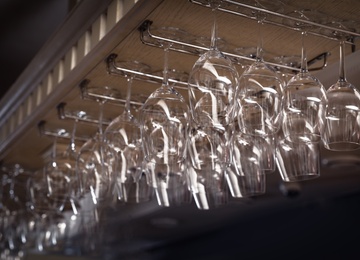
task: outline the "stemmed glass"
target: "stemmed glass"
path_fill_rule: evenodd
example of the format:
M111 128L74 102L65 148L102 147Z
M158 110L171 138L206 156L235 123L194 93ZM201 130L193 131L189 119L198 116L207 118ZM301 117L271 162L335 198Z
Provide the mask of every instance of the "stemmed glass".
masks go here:
M220 132L225 132L230 124L232 120L234 96L235 90L238 85L238 74L236 69L229 58L225 56L222 52L218 50L217 41L217 30L216 11L219 7L220 1L210 1L213 15L213 25L211 35L210 49L197 60L193 66L188 80L189 86L189 101L193 120L195 124L200 125L206 128L213 128Z
M207 198L214 192L225 195L227 191L226 186L222 185L225 181L225 169L231 164L230 137L232 130L235 91L238 85L238 74L236 69L229 58L224 55L218 48L217 41L217 28L216 11L220 5L220 1L209 1L213 15L213 24L211 32L211 41L209 51L205 52L194 64L190 73L188 83L189 91L189 100L192 119L192 123L189 142L189 152L192 156L191 160L194 176L196 176L189 179L198 182L198 187L203 187L204 193L208 192ZM215 206L226 203L226 195L225 198L210 206ZM193 189L193 194L196 195L197 189ZM190 187L197 187L193 183ZM205 145L201 148L201 142Z
M72 168L70 162L61 158L57 151L58 147L58 141L56 136L53 141L52 150L50 155L50 159L44 168L44 175L46 179L47 189L47 195L51 203L54 210L61 211L63 208L67 199L68 199L71 194L71 185L74 180L75 174L74 168Z
M224 167L223 163L226 159L228 149L225 145L228 137L217 131L212 129L205 129L192 122L191 130L189 131L188 146L188 154L187 171L188 185L198 209L207 210L226 204L228 200L228 191L224 174Z
M283 133L281 130L278 136L278 142L276 152L276 163L281 177L284 182L295 182L313 179L320 177L320 146L319 142L312 142L308 141L294 142L284 137Z
M116 187L118 190L118 197L121 201L128 202L135 202L137 203L150 200L151 196L151 190L149 185L147 185L142 165L143 161L143 156L141 136L140 125L138 121L131 112L131 92L134 75L130 74L126 74L125 76L127 80L127 91L125 107L123 113L114 119L104 131L105 140L118 154ZM146 73L150 73L150 67L143 63L136 61L128 62L117 62L118 65L129 70Z
M309 73L307 66L307 59L305 45L305 39L307 30L311 29L312 26L302 22L296 22L294 25L296 29L300 29L302 36L301 63L300 72L289 80L284 90L284 94L283 121L282 128L285 138L293 142L318 142L322 139L320 137L324 124L324 114L327 103L326 91L325 89L319 80ZM296 11L293 12L289 15L314 22L320 22L321 14L313 10L309 10Z
M61 209L54 207L60 204L53 202L54 198L49 198L49 195L47 187L47 183L44 169L42 169L34 172L28 182L27 187L28 201L31 213L28 217L28 225L31 230L32 248L39 252L47 251L48 252L52 251L55 252L59 252L64 249L64 245L66 240L67 223L66 223L63 208Z
M232 140L232 163L226 172L226 178L232 197L237 198L242 198L251 197L264 194L266 190L266 175L262 163L262 154L261 150L265 148L255 141L257 140L251 137L253 136L243 134L239 131L235 131L231 138Z
M103 108L105 103L109 100L119 99L121 97L118 90L109 86L89 86L90 82L85 82L81 85L82 89L82 97L97 102L99 106L99 115L98 130L96 134L82 145L78 154L76 168L80 177L82 197L80 203L81 210L80 215L80 233L86 238L81 242L80 247L88 254L97 254L102 250L101 243L103 237L103 231L101 221L104 210L111 206L115 195L117 195L115 191L117 154L113 147L105 140L103 132Z
M48 219L50 215L54 214L56 211L52 205L47 193L48 193L46 178L44 174L44 170L43 168L34 172L28 182L26 191L28 198L29 207L33 216L32 223L35 235L34 238L34 249L40 252L45 250L45 243L50 244L48 239L45 238L45 234L47 231L47 225L44 224L44 220Z
M42 219L43 224L48 226L48 228L51 234L51 240L52 246L46 250L60 251L65 247L65 243L69 243L70 238L77 230L76 228L80 219L79 215L81 210L80 203L81 192L80 187L80 179L77 173L76 166L77 154L76 131L79 118L84 117L86 114L82 111L78 111L75 118L69 144L59 144L64 146L64 150L57 149L58 142L56 138L54 142L51 159L45 170L45 175L47 183L47 195L49 199L56 211L49 215L47 219Z
M256 136L262 136L273 135L280 129L282 116L281 113L283 94L283 81L278 76L275 69L263 62L262 31L262 24L265 17L259 13L258 16L258 42L256 60L250 67L246 69L240 77L240 86L237 91L237 98L240 111L237 115L240 125L240 129L244 134L248 134Z
M277 156L276 160L279 171L284 182L306 180L315 178L320 176L320 160L318 154L320 146L321 135L323 131L325 118L325 109L327 105L326 91L321 82L308 72L305 44L306 33L314 27L306 22L286 20L294 29L301 30L302 41L301 48L301 55L300 72L291 78L288 82L284 90L284 97L283 118L282 131L278 134ZM321 23L324 18L322 14L310 9L299 10L301 11L296 10L288 15L308 21Z
M115 181L115 174L114 170L116 166L116 153L112 147L107 143L105 142L103 132L103 107L108 98L115 98L119 96L118 90L107 86L103 87L91 87L87 85L82 85L82 93L83 97L95 97L95 101L99 104L99 121L98 130L96 134L86 142L82 146L79 151L76 164L76 168L79 176L80 176L81 190L82 195L88 197L96 207L104 206L110 201L113 194L113 190Z
M265 63L263 59L263 45L262 32L263 22L266 16L259 11L255 13L258 24L258 41L256 58L255 62L244 71L240 77L239 87L236 92L236 102L237 112L236 116L240 131L244 134L251 135L254 140L260 144L263 144L265 149L261 149L262 156L260 156L260 165L266 173L272 173L275 169L275 156L276 134L281 127L282 117L283 87L283 81L274 68ZM262 1L261 5L265 4L268 1Z
M70 203L71 207L72 207L74 212L76 211L75 206L76 205L77 205L79 200L81 196L81 188L80 177L76 169L77 158L78 154L76 140L76 134L77 126L79 119L75 118L69 144L68 147L62 155L62 158L70 165L71 171L71 187L69 199L66 203ZM86 115L87 114L82 111L78 111L76 115L80 118Z
M340 41L340 54L339 77L337 82L331 86L326 92L328 99L328 105L325 111L325 129L322 138L325 148L335 151L352 151L360 148L360 94L356 87L347 81L345 73L345 40L348 38L346 34L339 32L334 29L333 36L337 37ZM351 31L352 29L341 23L336 24L339 28Z
M186 189L184 171L183 166L185 162L186 152L186 142L189 118L189 109L185 100L168 81L168 52L171 44L165 42L161 42L164 49L164 61L163 80L161 86L150 95L142 107L140 113L140 121L146 167L149 185L155 189L156 194L159 205L168 207L172 204L181 203L183 193ZM172 30L175 35L168 35L171 37L177 37L176 32Z
M2 170L5 170L6 175L4 175L1 189L2 193L2 203L4 203L3 211L1 217L2 226L0 232L3 237L4 247L8 253L7 257L20 257L20 255L24 255L24 250L29 238L28 233L25 216L26 216L26 202L23 191L26 184L24 177L25 173L23 168L18 164L17 164L6 167L4 166Z

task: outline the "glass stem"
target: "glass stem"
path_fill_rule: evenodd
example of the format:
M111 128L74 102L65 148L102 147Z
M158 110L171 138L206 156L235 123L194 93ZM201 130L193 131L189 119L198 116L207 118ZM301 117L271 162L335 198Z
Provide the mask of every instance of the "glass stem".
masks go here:
M258 42L257 46L256 61L262 61L263 59L263 37L262 33L263 21L260 17L257 22L258 22Z
M168 80L168 55L170 46L167 42L164 46L164 60L163 77L163 86L168 87L169 87Z
M52 148L51 158L52 160L53 167L55 167L56 161L56 153L57 141L57 137L55 137L54 140Z
M99 135L101 139L103 136L103 102L101 99L99 102Z
M306 73L308 71L307 64L307 57L305 45L305 40L307 33L304 31L302 31L302 41L301 45L302 43L301 50L301 67L300 72L302 73Z
M342 39L340 42L340 56L339 73L339 82L346 82L345 69L345 53L344 49L345 47L345 43Z
M78 119L75 119L72 133L70 143L70 151L75 152L76 148L75 141L76 131Z
M99 102L99 140L97 140L101 143L100 146L100 156L101 168L101 172L104 173L106 172L105 166L104 153L104 147L102 143L103 139L104 141L103 128L103 108L104 102L105 101L101 100Z
M212 1L211 4L213 19L213 24L212 28L211 35L210 49L213 50L217 50L217 16L216 11L218 7L218 5L217 1Z
M131 92L133 78L132 76L128 76L127 79L127 93L125 107L125 112L129 114L130 114L131 110L130 110Z

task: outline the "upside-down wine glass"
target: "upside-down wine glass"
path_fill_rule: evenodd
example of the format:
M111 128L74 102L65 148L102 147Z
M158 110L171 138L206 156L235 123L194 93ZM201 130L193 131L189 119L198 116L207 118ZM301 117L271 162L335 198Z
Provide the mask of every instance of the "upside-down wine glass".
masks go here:
M244 198L256 196L264 194L266 190L266 175L261 163L261 159L263 146L259 145L256 139L252 138L252 136L243 134L237 128L231 138L232 148L232 163L226 173L227 182L229 183L229 187L232 197L237 198Z
M288 15L304 20L305 22L299 21L285 20L294 28L301 31L301 57L300 72L298 73L289 80L284 90L284 96L283 119L282 130L278 137L277 153L276 162L281 176L284 182L309 180L320 176L320 158L318 154L320 147L321 135L324 129L325 111L327 104L326 90L318 79L309 73L307 65L307 59L305 46L305 42L307 31L315 27L305 21L323 23L324 16L315 10L307 9L296 10Z
M308 180L320 177L320 143L318 142L303 141L299 142L294 142L284 137L282 130L278 135L278 140L276 152L276 164L281 177L284 182L296 182Z
M105 130L104 133L106 142L110 144L118 154L117 173L116 187L118 194L118 199L126 203L133 202L138 203L150 200L151 196L151 187L147 184L143 166L143 155L141 135L140 124L131 111L131 97L132 83L134 78L133 74L125 74L127 81L127 91L125 105L123 113L114 119ZM137 72L150 73L150 67L143 63L136 61L125 61L123 62L116 62L120 67Z
M71 192L71 186L74 179L75 171L71 166L70 162L63 160L60 155L57 151L58 147L58 141L57 137L54 137L49 160L46 164L44 168L44 175L46 179L47 189L47 195L52 206L56 211L62 211L66 201L69 197Z
M260 165L268 173L275 171L275 152L276 134L281 127L282 118L283 86L283 81L276 72L274 68L265 63L263 59L263 40L262 31L264 19L267 17L259 11L256 14L258 25L258 38L257 53L255 62L244 71L240 77L240 85L237 91L236 96L237 100L236 104L238 107L237 119L240 131L244 134L251 135L258 145L263 145Z
M211 34L210 49L198 59L193 66L189 76L189 100L192 117L196 125L200 125L206 128L212 128L220 132L226 132L227 128L226 126L230 125L232 120L234 96L235 90L238 84L238 76L237 71L231 60L224 55L218 48L217 43L217 28L216 11L220 5L220 1L214 0L209 0L212 9L213 19L213 24Z
M51 220L53 237L52 240L55 245L53 246L53 250L60 250L66 246L65 243L71 243L71 237L78 232L78 228L81 218L80 213L82 209L80 205L81 190L80 189L80 179L76 170L77 150L77 141L76 132L79 119L85 117L86 113L83 111L76 111L72 130L69 143L67 144L67 148L58 155L56 161L65 166L61 167L65 169L64 175L67 180L66 184L70 187L66 188L68 195L64 194L65 200L60 212ZM52 181L55 185L60 181L56 179ZM51 181L51 176L48 176L48 181ZM49 191L54 189L49 189Z
M76 169L77 157L78 154L76 140L76 135L77 127L79 119L75 118L69 144L68 147L64 153L63 156L68 162L69 163L71 168L72 168L71 185L70 203L72 206L74 212L76 211L75 207L81 196L81 184L80 177ZM76 115L80 118L87 115L84 111L78 111Z
M24 170L18 163L14 165L6 168L6 177L4 177L1 189L2 193L2 202L5 205L3 215L0 216L2 225L1 230L1 241L3 238L3 246L4 252L7 252L7 259L17 258L21 259L20 255L24 255L25 244L28 242L28 234L27 230L26 219L24 219L26 210L25 206L26 202L22 196L24 187L22 181L19 181Z
M305 42L307 31L313 26L303 22L295 22L294 24L295 28L301 30L302 39L301 48L301 63L300 72L291 78L284 89L283 123L282 128L285 138L293 142L319 142L321 139L321 134L323 130L325 117L325 110L327 103L326 90L320 81L308 72ZM306 10L294 11L289 15L314 22L320 22L321 14L313 10L305 9Z
M186 179L184 175L184 169L186 154L186 142L189 120L189 108L183 96L175 89L173 85L169 85L168 76L168 55L170 44L165 41L161 43L164 50L164 61L163 80L161 86L150 95L142 107L140 113L140 121L146 167L149 185L155 189L158 205L166 207L183 202L184 191L188 193L186 186ZM168 35L171 37L177 37L175 36Z
M80 232L84 238L81 242L80 248L86 254L96 256L102 252L103 229L102 222L104 210L108 208L115 202L113 200L116 195L115 190L116 172L117 154L113 147L105 141L103 131L103 115L104 105L107 101L120 99L121 96L118 90L110 86L89 86L90 82L84 82L84 85L81 85L83 98L89 98L93 101L97 102L99 106L99 111L98 130L96 134L86 142L80 148L77 160L77 169L80 176L82 190L81 209L81 217Z
M70 199L71 201L73 186L76 182L76 178L74 166L69 159L59 152L61 146L57 138L68 132L63 129L59 129L50 148L48 158L45 158L45 164L41 171L32 175L27 187L29 196L29 204L31 211L28 218L34 232L33 239L34 247L39 251L45 250L50 252L61 251L64 247L67 229L64 212L65 206ZM65 146L66 144L61 144Z
M224 174L225 170L224 162L226 158L228 151L224 144L227 143L227 136L211 128L204 129L192 122L191 129L189 132L188 143L188 154L187 171L188 185L198 209L208 210L227 203L228 199L228 191Z
M243 73L240 77L240 87L237 92L237 96L240 107L240 111L238 114L241 131L246 134L261 136L273 135L281 128L281 114L283 90L282 80L279 78L274 69L263 61L263 38L262 34L263 20L265 16L258 14L258 41L256 59L254 63L247 69Z
M33 216L31 221L34 231L34 243L33 247L36 251L40 252L44 251L48 244L50 246L50 233L45 239L45 234L48 230L48 223L44 223L49 219L49 216L53 215L57 210L53 208L53 203L49 200L48 194L47 183L44 169L42 168L33 173L27 184L27 189L26 189L28 197L29 207Z
M207 207L201 207L197 204L199 209L210 209L221 205L227 203L228 199L228 189L226 185L225 175L226 169L231 163L230 135L232 131L232 127L235 91L238 85L238 74L236 69L231 60L227 57L218 49L217 40L217 10L220 5L220 1L214 1L210 0L209 3L212 10L213 19L213 23L211 31L211 40L209 50L200 56L193 66L189 76L188 84L189 100L192 119L191 131L189 133L189 151L191 163L190 189L196 201L202 198L203 204Z
M325 129L322 138L325 148L335 151L352 151L360 148L360 92L354 85L347 81L345 73L345 40L349 37L345 34L334 29L333 36L337 37L340 41L340 53L339 76L338 81L327 89L326 94L328 98L328 105L325 111ZM337 26L342 29L353 30L349 28L340 23Z
M113 148L105 142L103 132L103 107L108 98L115 98L120 95L117 90L109 86L101 87L91 87L83 84L82 92L83 96L95 97L95 101L99 104L99 117L98 130L96 134L81 146L78 155L76 168L80 177L82 194L88 197L95 207L104 206L108 203L113 195L114 182L115 182L114 170L116 161L116 154Z

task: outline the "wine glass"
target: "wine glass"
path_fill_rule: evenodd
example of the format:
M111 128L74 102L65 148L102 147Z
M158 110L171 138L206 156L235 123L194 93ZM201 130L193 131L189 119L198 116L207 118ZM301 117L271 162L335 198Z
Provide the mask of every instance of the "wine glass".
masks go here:
M263 146L259 145L252 136L241 133L241 131L235 131L231 138L232 146L232 164L227 168L225 176L232 196L235 198L243 198L257 196L265 193L266 187L266 176L262 160L264 157L262 153Z
M189 99L191 114L195 124L208 128L213 128L220 132L225 132L233 119L233 106L235 91L238 85L238 74L236 69L229 58L219 51L217 43L217 32L216 11L220 5L220 1L210 1L213 15L213 24L211 38L210 49L199 58L194 64L190 73L188 82L189 88Z
M76 145L76 133L78 118L85 116L84 111L76 112L76 116L71 134L69 143L59 143L56 137L52 147L51 158L44 168L44 175L46 179L47 191L47 197L50 203L51 210L44 216L37 217L37 226L40 236L44 233L50 234L50 239L46 240L46 236L42 239L37 239L37 249L49 251L58 252L64 249L65 245L69 241L71 232L75 232L77 223L79 222L79 213L81 209L79 203L81 195L79 177L76 170L76 162L77 156Z
M345 41L349 35L334 30L332 33L334 37L338 38L340 42L340 53L339 76L338 81L327 89L326 93L328 100L328 104L325 110L325 128L322 136L322 140L326 149L336 151L350 151L360 149L360 93L354 85L347 81L345 73ZM351 31L354 29L343 23L339 22L340 23L332 23L332 26L336 25L339 28L345 30Z
M26 210L26 201L23 192L26 186L26 180L29 176L19 164L13 164L15 165L3 166L2 169L6 174L1 187L2 193L2 203L4 204L3 211L1 216L2 220L1 221L3 225L1 230L3 238L4 247L8 253L8 258L19 256L24 253L25 246L28 241L28 233L25 216Z
M292 141L285 137L282 131L280 131L278 137L276 152L276 164L281 177L284 182L295 182L309 180L320 177L320 146L319 142L315 142L305 141L296 142Z
M28 219L29 225L33 231L31 235L33 242L33 248L37 251L42 252L47 250L51 248L54 244L52 244L51 238L53 234L50 230L49 220L54 217L52 216L61 215L60 210L54 206L54 201L50 199L48 192L48 186L44 168L42 168L34 172L31 177L28 181L26 191L28 198L30 212L31 214Z
M189 109L185 100L181 94L175 90L174 85L169 85L168 78L168 52L171 44L165 42L161 42L164 49L164 61L163 80L160 88L154 91L147 99L141 109L140 114L140 121L147 175L149 183L155 190L159 205L166 206L170 206L172 202L171 195L181 193L185 187L185 178L183 172L183 165L185 161L186 153L186 142L189 118ZM177 37L175 31L171 30L175 35L168 35L172 38Z
M114 119L104 131L105 140L118 154L116 187L118 190L118 195L119 199L125 202L137 202L137 203L150 200L151 196L151 191L146 181L142 165L143 160L143 156L141 136L140 125L138 121L131 112L131 106L130 108L132 82L135 76L131 74L126 74L125 76L127 80L127 93L125 107L123 113ZM126 61L124 62L117 62L118 65L129 70L146 73L150 73L150 67L143 63L136 61Z
M222 53L219 49L217 33L217 25L216 12L220 5L220 1L209 1L213 17L213 23L211 31L211 38L209 50L200 56L193 66L189 76L188 85L189 101L192 120L192 125L190 135L189 153L191 158L191 166L189 166L191 172L190 181L195 176L195 187L202 188L198 191L203 193L192 192L195 200L199 200L201 194L206 194L209 206L201 207L206 209L226 203L228 190L226 184L225 175L225 168L229 165L231 160L230 151L230 138L232 130L232 123L234 116L234 105L235 91L238 86L238 82L239 78L237 70L231 60ZM218 199L212 200L216 195Z
M266 136L267 135L274 135L280 129L282 117L281 113L283 96L283 80L279 77L274 68L263 62L262 25L265 16L259 12L257 13L258 29L258 43L257 48L256 61L244 71L240 77L239 87L236 94L237 100L237 104L239 111L237 115L240 129L244 134Z
M226 145L229 137L221 133L214 129L208 128L205 129L192 122L188 140L188 154L187 177L189 189L192 194L198 209L206 210L218 207L228 203L228 190L224 173L224 161L226 161L228 150Z
M255 61L241 74L239 82L239 87L236 91L236 100L235 105L236 111L235 116L237 124L236 128L245 135L252 136L253 141L257 143L256 147L261 147L259 160L261 169L268 173L274 172L275 168L275 154L276 134L281 127L282 118L283 88L284 82L275 69L264 62L263 57L263 44L262 33L263 23L266 16L259 11L253 13L256 17L258 25L258 41ZM261 8L268 1L256 2ZM263 147L258 145L263 143Z
M66 203L72 205L73 211L76 212L77 210L73 208L77 205L79 200L81 196L81 190L80 177L76 169L77 158L78 154L76 140L76 134L77 126L79 119L80 118L86 116L86 113L83 111L78 111L77 114L78 118L75 118L70 140L68 147L61 155L62 160L66 161L67 164L70 169L70 183L71 183L69 200L66 201Z
M306 23L297 21L292 25L297 29L301 30L302 39L301 56L301 63L300 72L291 78L284 89L283 123L282 128L285 138L293 142L319 142L321 139L320 135L324 126L325 116L324 112L327 104L326 90L319 80L309 73L307 66L307 59L305 45L306 32L313 26ZM320 23L322 20L322 16L316 10L304 9L306 10L295 11L289 14L291 16L302 19Z
M63 158L57 153L58 145L58 141L56 136L53 142L52 149L49 160L46 164L44 168L44 175L46 179L47 189L47 195L51 203L53 208L58 211L62 210L65 204L65 201L69 199L72 191L71 187L74 181L76 182L75 177L75 173L74 169L71 165L70 161L67 160L67 158Z
M96 101L99 105L99 121L98 130L96 134L82 145L79 151L76 164L77 173L80 177L81 191L82 195L88 197L91 202L98 207L101 206L105 206L107 202L110 202L110 199L113 195L115 179L115 170L117 159L116 151L104 140L103 129L103 107L108 98L115 98L119 96L119 94L117 90L108 86L101 87L91 86L83 86L83 95L92 96L96 97Z

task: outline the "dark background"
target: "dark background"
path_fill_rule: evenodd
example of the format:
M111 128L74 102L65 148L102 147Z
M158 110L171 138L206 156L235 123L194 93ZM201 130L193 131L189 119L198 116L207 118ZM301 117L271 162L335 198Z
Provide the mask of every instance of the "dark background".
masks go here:
M67 15L76 3L76 0L38 0L34 1L20 0L0 0L0 30L1 34L0 43L0 66L1 70L0 91L0 99L14 83L22 72L51 35L56 32L57 29L66 18Z

